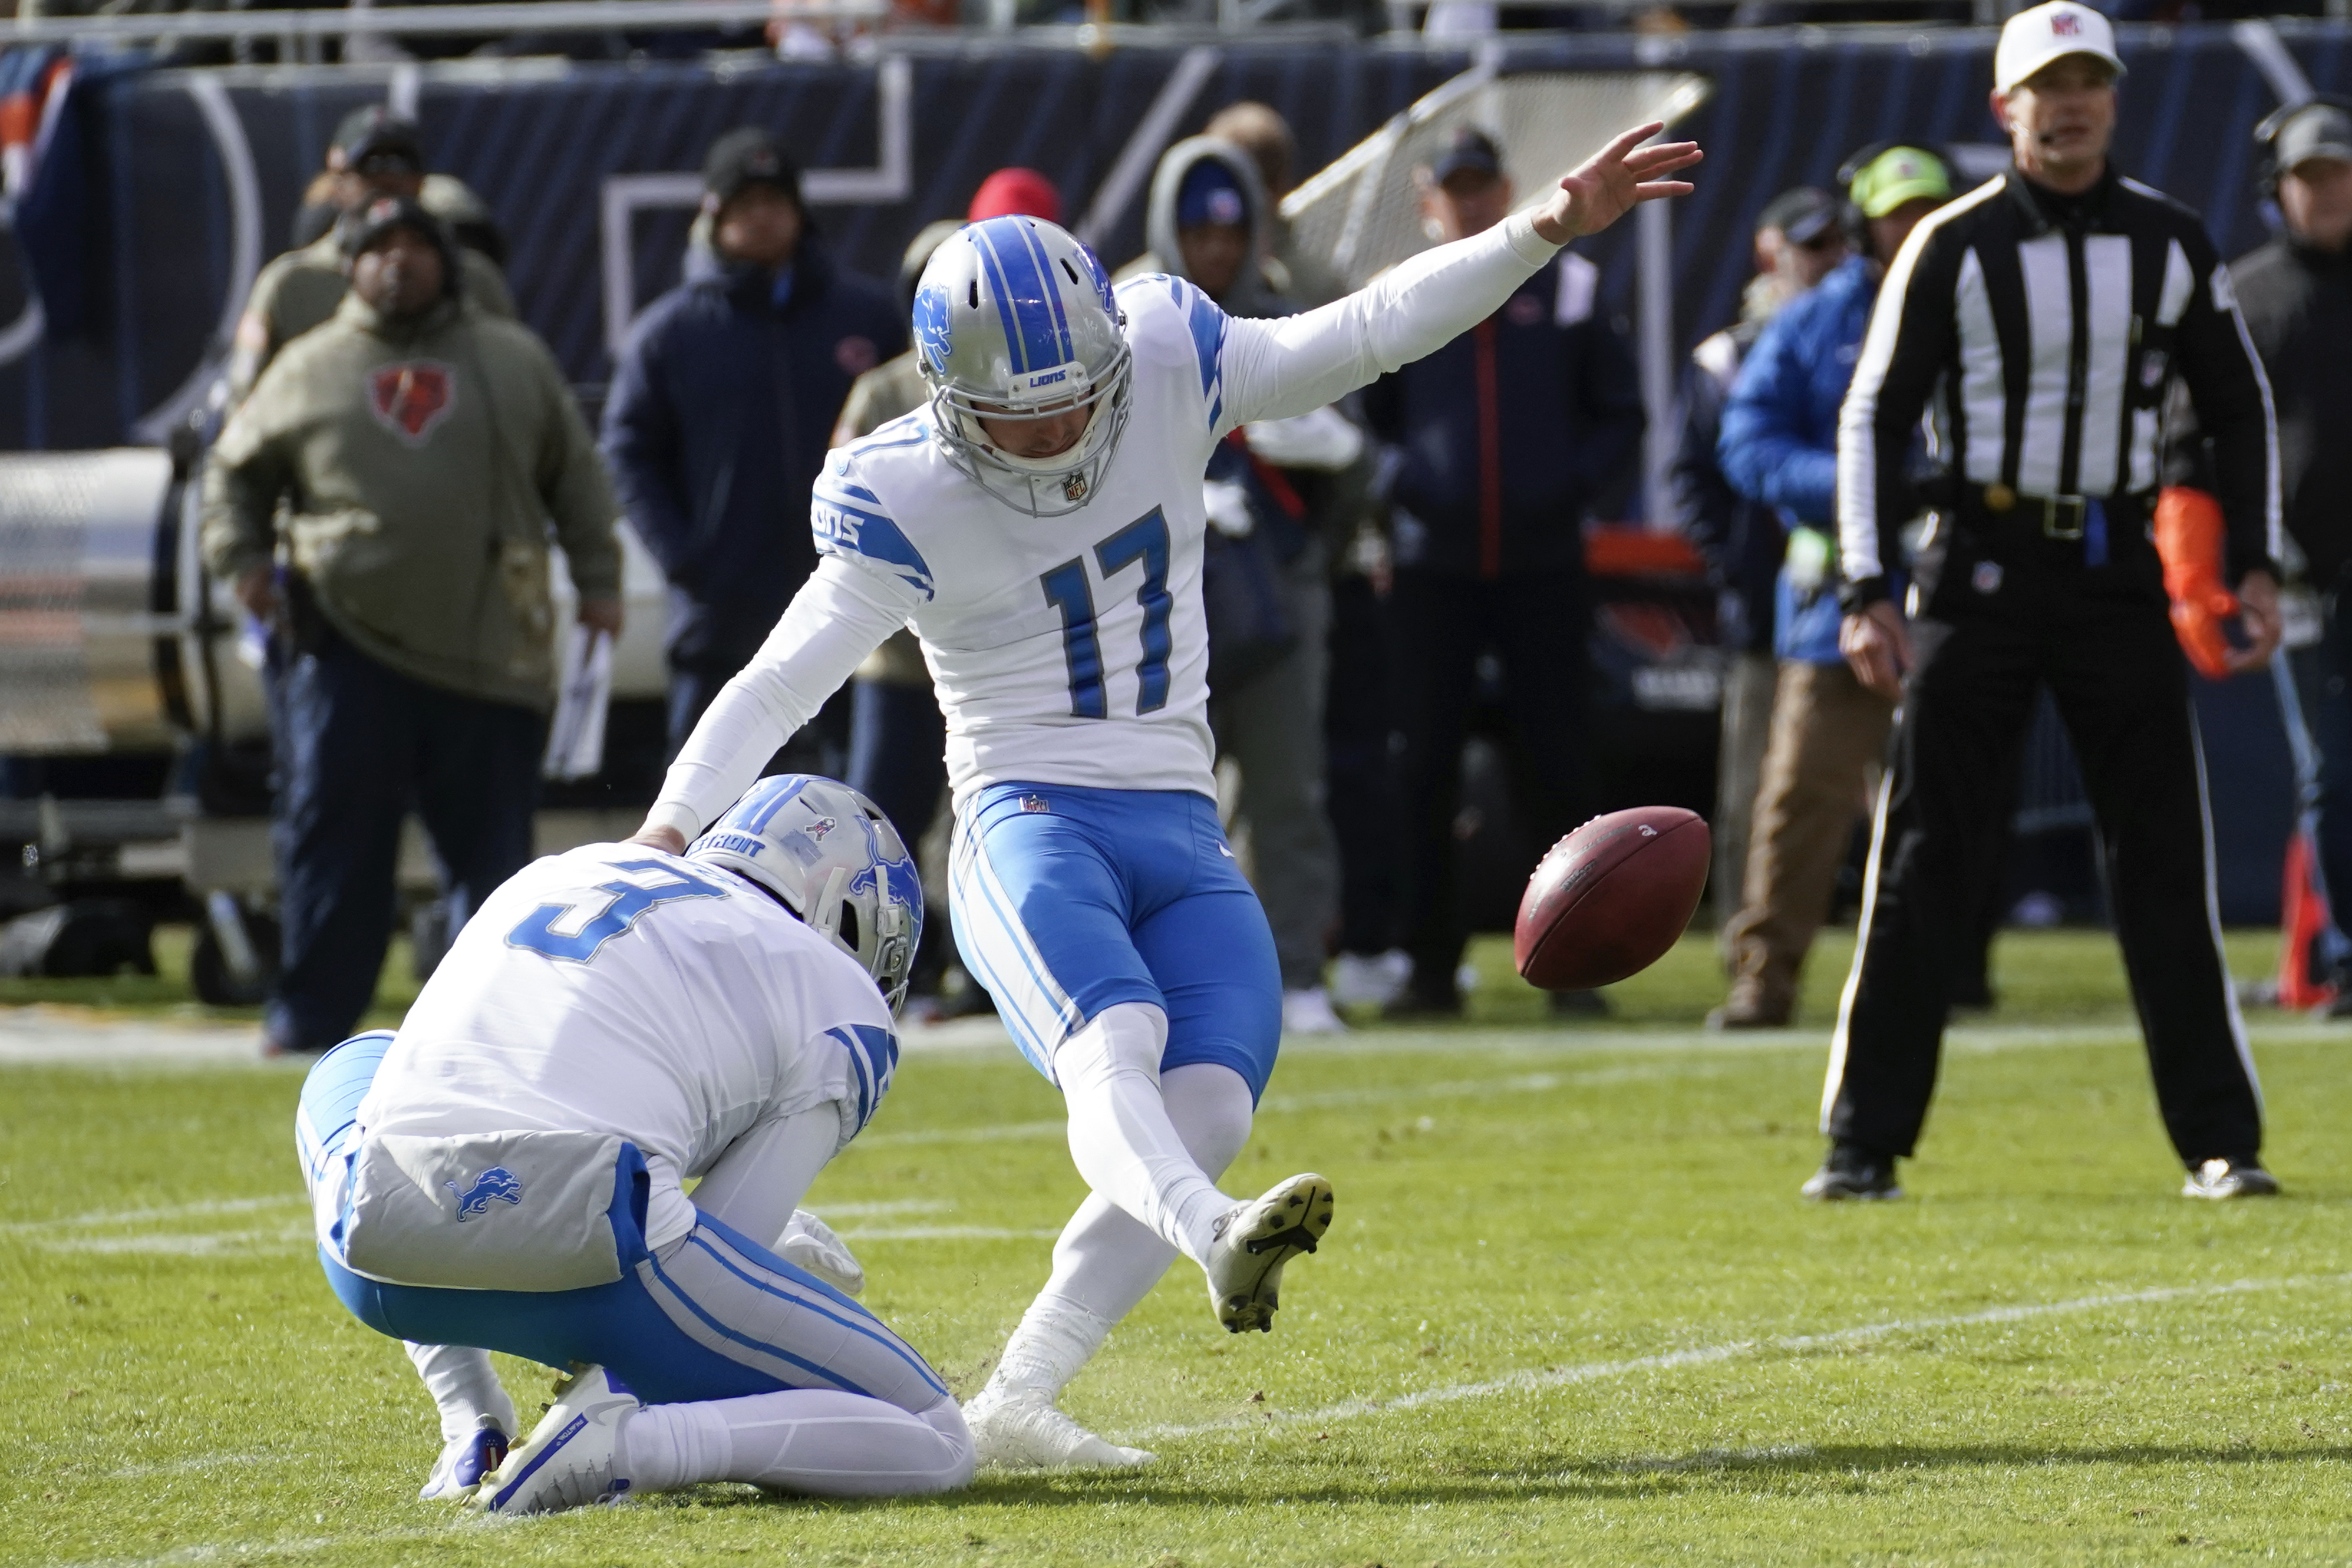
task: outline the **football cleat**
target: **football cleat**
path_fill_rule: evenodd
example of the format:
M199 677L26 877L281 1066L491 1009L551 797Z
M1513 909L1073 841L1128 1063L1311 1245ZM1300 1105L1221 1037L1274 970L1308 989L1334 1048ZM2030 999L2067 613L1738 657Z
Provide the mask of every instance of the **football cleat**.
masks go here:
M1156 1456L1150 1451L1116 1445L1085 1429L1056 1406L1053 1396L1039 1386L990 1385L963 1409L979 1466L1010 1469L1130 1469L1153 1462Z
M1892 1201L1904 1196L1895 1179L1895 1159L1850 1144L1835 1144L1820 1169L1802 1186L1802 1197L1817 1201Z
M1270 1332L1284 1265L1297 1254L1314 1251L1333 1220L1335 1197L1331 1184L1319 1175L1302 1174L1280 1184L1258 1199L1242 1203L1218 1218L1205 1269L1213 1307L1220 1322L1231 1333Z
M443 1500L460 1502L473 1497L484 1475L497 1469L508 1455L511 1440L494 1416L480 1416L478 1430L446 1442L425 1486L418 1492L419 1500Z
M634 1395L602 1367L584 1367L556 1385L554 1402L527 1439L511 1450L499 1468L482 1477L470 1506L483 1513L522 1514L557 1511L576 1507L616 1501L630 1490L631 1481L621 1474L621 1433L627 1419L643 1406Z
M789 1221L776 1251L786 1261L852 1297L861 1294L866 1281L860 1263L840 1238L819 1218L806 1210L795 1209Z
M2281 1190L2277 1180L2252 1158L2216 1158L2206 1160L2189 1173L2181 1193L2186 1197L2216 1200L2252 1197L2277 1196Z

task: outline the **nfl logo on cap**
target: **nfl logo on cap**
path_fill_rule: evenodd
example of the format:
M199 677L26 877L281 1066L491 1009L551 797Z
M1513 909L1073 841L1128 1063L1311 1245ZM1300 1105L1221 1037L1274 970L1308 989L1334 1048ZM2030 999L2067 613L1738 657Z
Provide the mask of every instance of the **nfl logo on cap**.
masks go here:
M1995 56L1995 91L2004 96L2056 61L2068 57L2084 56L2102 60L2119 77L2125 69L2116 49L2113 26L2103 14L2074 0L2051 0L2015 15L2004 25Z

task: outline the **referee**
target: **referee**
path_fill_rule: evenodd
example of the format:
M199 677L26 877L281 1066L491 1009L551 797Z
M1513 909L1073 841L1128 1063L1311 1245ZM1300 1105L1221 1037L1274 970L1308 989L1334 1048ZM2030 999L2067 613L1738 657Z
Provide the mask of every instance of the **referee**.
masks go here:
M1860 942L1833 1038L1823 1103L1829 1157L1803 1190L1813 1199L1897 1197L1894 1162L1912 1154L1932 1092L1948 1009L1948 953L1962 941L1974 864L2014 772L2038 686L2051 689L2073 741L2097 821L2117 929L2168 1132L2189 1170L2188 1196L2220 1198L2276 1192L2260 1164L2260 1093L2221 953L2200 751L2151 531L2163 400L2174 377L2183 382L2210 447L2228 534L2227 575L2244 603L2240 669L2265 664L2277 641L2278 477L2268 392L2212 244L2196 214L2108 165L2121 64L2107 19L2074 0L2052 0L2011 18L1997 47L1992 110L2012 143L2011 169L1926 219L1900 253L1879 297L1840 421L1838 513L1844 577L1842 648L1863 684L1904 704L1878 816ZM1914 564L1910 615L1889 597L1903 528L1926 500L1934 518ZM1940 477L1906 483L1904 465L1924 411Z

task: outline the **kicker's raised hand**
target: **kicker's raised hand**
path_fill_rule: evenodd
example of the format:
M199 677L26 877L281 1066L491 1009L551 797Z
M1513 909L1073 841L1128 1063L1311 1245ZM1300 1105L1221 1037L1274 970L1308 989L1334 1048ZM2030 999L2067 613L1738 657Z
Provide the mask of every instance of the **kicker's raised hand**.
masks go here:
M1624 131L1577 169L1562 177L1550 200L1533 215L1535 231L1549 243L1560 244L1602 230L1640 203L1689 193L1694 187L1686 181L1664 177L1696 164L1705 155L1694 141L1642 145L1664 129L1664 122L1654 121Z

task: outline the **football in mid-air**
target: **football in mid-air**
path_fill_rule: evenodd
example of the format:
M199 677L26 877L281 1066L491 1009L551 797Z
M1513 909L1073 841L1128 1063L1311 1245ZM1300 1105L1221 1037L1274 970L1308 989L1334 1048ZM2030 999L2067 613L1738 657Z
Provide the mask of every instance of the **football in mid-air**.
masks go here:
M1703 892L1711 856L1711 837L1705 821L1689 810L1670 807L1643 807L1617 811L1588 821L1552 847L1529 881L1517 917L1514 955L1519 974L1534 986L1551 990L1582 990L1611 984L1638 973L1664 955L1685 931Z

